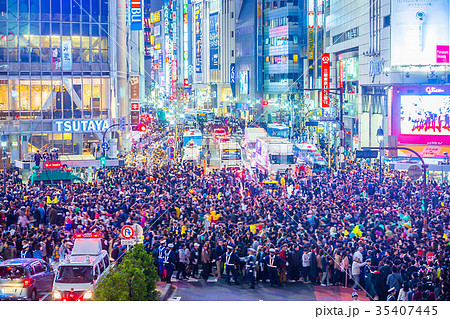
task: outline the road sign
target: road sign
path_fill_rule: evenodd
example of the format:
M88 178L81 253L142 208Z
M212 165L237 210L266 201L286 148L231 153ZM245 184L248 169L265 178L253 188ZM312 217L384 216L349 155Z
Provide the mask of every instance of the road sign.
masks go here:
M346 136L343 134L345 134L343 130L340 130L339 133L339 138L342 139Z
M133 227L135 231L136 237L136 243L139 244L143 244L144 237L143 234L143 228L138 224L133 224Z
M174 144L174 139L175 138L171 137L169 138L168 139L168 143L169 145Z
M136 239L122 239L121 241L121 245L136 245L137 241Z
M128 226L123 226L121 230L121 236L125 239L133 239L131 238L135 237L135 231L132 226L130 226L126 225ZM135 241L135 238L134 239Z
M339 157L339 159L342 163L345 159L345 155L344 154L340 154Z
M109 148L109 144L106 142L105 142L101 144L101 148L104 150L107 150Z
M421 168L417 165L411 165L408 169L407 173L409 177L413 180L417 180L418 179L422 176L423 172Z
M172 153L174 152L174 147L172 146L170 147L169 148L169 152Z
M378 156L378 151L374 150L356 150L356 158L377 158Z
M344 148L345 147L341 146L339 148L339 153L342 153L340 154L344 153Z
M174 153L170 153L169 155L169 159L173 159L174 157Z
M307 121L305 124L305 126L318 126L318 121Z
M335 121L335 118L329 117L321 117L320 116L319 121L328 121L332 122L330 121Z

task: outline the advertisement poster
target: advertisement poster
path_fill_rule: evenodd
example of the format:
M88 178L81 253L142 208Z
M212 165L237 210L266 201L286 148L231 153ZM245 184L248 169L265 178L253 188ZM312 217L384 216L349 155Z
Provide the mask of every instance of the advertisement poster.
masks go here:
M426 0L416 1L394 0L392 2L391 27L391 65L423 65L448 64L448 47L450 43L449 18L449 0Z
M240 94L245 95L249 94L249 71L240 71L239 75L240 93Z
M55 71L60 70L61 68L61 60L58 47L52 50L52 70Z
M194 9L195 17L195 70L197 74L202 73L202 4L201 2L199 3L195 3Z
M72 69L72 51L71 40L66 40L62 41L62 70L65 71L71 71Z
M210 30L209 28L210 36L210 70L218 70L219 68L219 21L218 12L217 12L210 14Z

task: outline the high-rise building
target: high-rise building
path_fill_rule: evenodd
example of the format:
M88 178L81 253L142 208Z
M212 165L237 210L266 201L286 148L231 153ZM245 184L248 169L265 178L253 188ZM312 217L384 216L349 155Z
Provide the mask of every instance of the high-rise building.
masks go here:
M134 14L129 14L125 11L130 9L130 1L84 0L60 0L42 1L0 0L0 130L8 134L9 146L13 161L24 159L28 154L45 149L58 148L61 155L95 154L102 140L102 133L121 117L130 117L130 99L139 100L139 86L145 82L139 79L143 72L143 64L139 54L141 44L142 16L136 13L142 4L139 0L133 2ZM113 157L129 148L129 132L108 132L107 139L110 143L109 156ZM131 91L129 85L130 75L135 75L131 84Z
M449 2L445 0L425 0L413 5L407 1L378 0L362 1L325 1L326 7L327 52L331 54L331 87L344 87L344 118L346 143L353 148L379 145L377 134L379 127L383 129L385 146L388 141L388 136L396 136L399 144L413 149L427 157L432 156L443 157L443 153L450 151L450 130L448 101L450 97L449 55L450 34L449 21L450 11ZM413 154L402 152L406 157Z

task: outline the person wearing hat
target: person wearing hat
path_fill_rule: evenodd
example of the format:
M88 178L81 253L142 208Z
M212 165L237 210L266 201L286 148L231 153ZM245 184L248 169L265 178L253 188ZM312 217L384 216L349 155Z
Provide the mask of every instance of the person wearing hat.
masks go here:
M387 298L387 301L396 301L395 295L396 293L396 289L397 288L393 287L388 290L388 292L389 294Z
M353 292L352 295L352 300L355 301L359 301L358 297L359 299L359 297L357 292Z
M221 259L224 264L225 269L226 273L226 282L230 285L231 285L230 276L230 271L235 283L238 285L240 284L237 277L237 273L236 269L238 264L240 260L237 254L233 252L233 247L228 245L227 248L227 252L225 253L221 256L216 259Z
M245 278L247 282L250 282L250 288L253 289L255 288L256 264L257 259L256 261L255 251L252 247L247 250L248 251L248 255L245 259L246 264L245 266L246 270L245 274Z
M273 286L276 284L281 287L281 285L278 273L278 269L282 264L287 265L287 264L283 259L276 255L275 254L275 249L270 247L269 252L270 254L263 259L264 263L267 265L268 273L269 273L270 285Z
M159 274L161 281L164 281L164 258L166 247L165 248L166 242L165 240L161 240L160 243L160 245L157 250L158 256Z
M171 278L174 270L174 266L176 261L175 257L175 253L173 252L174 244L170 242L164 252L164 271L165 279L167 283L171 283Z
M23 246L23 248L20 254L20 258L33 258L33 257L30 245L27 243L26 242Z

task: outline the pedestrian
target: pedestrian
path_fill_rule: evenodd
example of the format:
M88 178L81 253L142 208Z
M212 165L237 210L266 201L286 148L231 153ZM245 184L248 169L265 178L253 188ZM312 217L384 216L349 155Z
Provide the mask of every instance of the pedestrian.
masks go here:
M394 286L392 289L391 287L388 291L389 294L387 298L387 301L396 301L395 295L396 293L396 289Z
M281 265L286 265L286 262L278 256L275 255L275 249L270 247L269 252L270 254L264 258L264 263L267 265L268 269L269 276L270 282L272 288L275 284L281 287L281 284L278 272L278 268L281 268Z
M171 283L171 279L173 274L175 262L176 262L175 257L175 255L173 251L174 245L173 243L169 243L164 251L164 259L163 257L164 266L165 280L167 283Z
M226 281L230 286L231 284L231 276L233 276L234 281L236 285L240 285L237 275L237 270L236 272L238 261L239 263L239 258L233 251L233 247L229 245L227 247L227 252L221 256L219 258L225 263Z
M256 261L255 250L252 248L248 248L248 256L247 256L245 269L246 271L245 275L246 281L250 283L250 288L253 289L255 288L256 268Z

